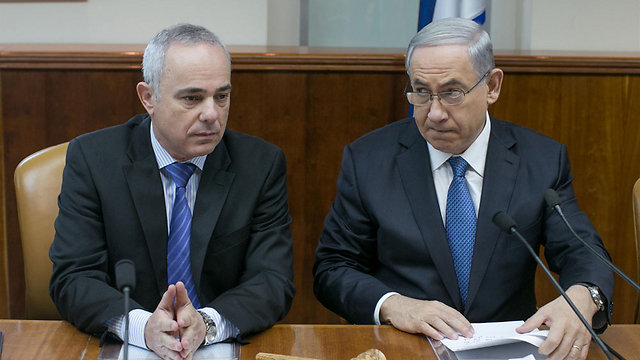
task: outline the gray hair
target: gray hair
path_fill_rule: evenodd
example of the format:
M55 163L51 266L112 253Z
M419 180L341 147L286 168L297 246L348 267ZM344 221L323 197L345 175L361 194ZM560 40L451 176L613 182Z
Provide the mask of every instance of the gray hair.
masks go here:
M471 20L460 18L447 18L437 20L427 25L412 38L407 49L405 64L406 70L409 75L409 68L412 55L414 51L417 47L461 44L467 45L472 66L478 77L483 76L487 71L492 70L495 66L492 43L490 38L486 31L479 25Z
M150 86L156 100L159 100L159 84L165 69L166 54L170 46L174 43L178 43L186 45L196 45L202 43L208 44L214 46L220 46L223 50L231 65L231 59L229 53L225 46L215 34L204 27L190 24L178 24L164 29L154 36L147 46L143 55L142 68L144 81Z

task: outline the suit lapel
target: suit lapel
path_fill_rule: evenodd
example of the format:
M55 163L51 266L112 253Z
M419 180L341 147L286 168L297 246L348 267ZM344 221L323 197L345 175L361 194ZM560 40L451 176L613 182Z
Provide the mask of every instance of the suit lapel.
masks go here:
M515 145L516 141L499 120L491 118L491 133L488 146L481 198L476 231L476 239L474 250L466 310L470 308L482 282L499 237L504 235L498 227L493 224L492 219L495 213L507 210L515 188L520 158L510 149Z
M167 286L167 277L166 264L168 233L163 187L156 159L152 148L149 134L150 128L150 120L148 116L133 131L128 151L131 163L124 165L123 169L145 238L155 274L160 296Z
M235 176L234 173L226 171L231 162L225 142L226 138L223 138L212 153L207 156L198 188L192 221L191 236L191 263L193 276L196 287L199 290L206 252L215 227ZM200 299L202 303L208 299Z
M414 122L409 122L404 133L400 134L399 139L400 145L405 149L396 158L402 183L424 242L450 297L457 308L461 309L461 300L457 284L457 280L443 223L441 217L426 143L420 134Z

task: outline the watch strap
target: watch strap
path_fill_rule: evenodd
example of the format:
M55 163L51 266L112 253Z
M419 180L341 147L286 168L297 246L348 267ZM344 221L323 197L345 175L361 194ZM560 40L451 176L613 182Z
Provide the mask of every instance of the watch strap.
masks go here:
M594 303L598 308L598 311L602 311L605 310L605 305L598 287L594 285L587 283L578 283L578 285L581 285L586 287L589 291L591 296Z
M197 310L202 317L206 327L205 334L202 345L209 345L214 343L217 331L216 325L214 321L206 312L201 310Z

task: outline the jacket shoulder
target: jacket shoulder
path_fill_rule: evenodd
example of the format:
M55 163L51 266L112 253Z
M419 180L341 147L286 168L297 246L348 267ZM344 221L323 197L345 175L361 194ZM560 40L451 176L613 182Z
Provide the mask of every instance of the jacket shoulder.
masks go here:
M531 149L534 148L538 148L556 151L559 147L563 147L564 145L554 139L529 128L513 123L500 120L492 117L492 134L501 141L505 143L509 147L515 144L520 147Z
M80 143L83 147L86 146L96 148L112 149L120 143L124 142L128 144L132 134L146 125L148 131L148 125L150 121L150 118L148 114L138 114L129 119L127 122L80 135L71 141L71 143Z
M234 154L245 155L249 155L254 158L259 158L265 155L272 156L276 153L282 153L282 150L277 146L259 137L247 134L227 128L225 131L224 138L225 144L232 157Z
M363 135L347 146L354 151L365 149L378 148L397 144L399 139L406 136L413 137L420 137L416 127L414 118L405 118L376 129Z

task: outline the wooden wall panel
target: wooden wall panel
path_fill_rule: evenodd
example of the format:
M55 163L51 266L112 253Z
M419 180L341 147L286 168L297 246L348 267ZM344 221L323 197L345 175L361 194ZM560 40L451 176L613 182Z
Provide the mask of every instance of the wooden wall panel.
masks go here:
M640 142L640 124L638 120L640 108L640 75L612 74L603 75L507 73L500 98L490 111L495 116L534 129L559 141L567 146L574 176L574 188L578 202L598 230L616 265L633 278L637 279L631 198L631 192L634 182L640 175ZM616 275L616 284L614 296L614 320L621 322L633 322L633 305L638 296L632 288ZM539 270L536 282L539 304L557 296L550 283Z
M311 273L316 245L327 212L335 194L335 185L344 146L369 131L406 116L408 107L403 92L406 82L401 51L384 53L328 50L294 49L253 53L245 49L233 49L233 91L229 127L261 137L281 147L287 155L289 200L293 220L295 284L298 290L291 311L283 321L290 323L335 323L344 321L325 309L314 299ZM496 62L506 73L501 97L490 110L496 117L524 125L567 144L575 178L574 185L579 203L595 224L616 264L637 279L630 196L633 183L640 175L640 147L638 117L640 109L640 55L611 56L571 55L538 56L534 54L500 54ZM24 317L24 279L13 188L13 169L22 158L44 147L68 140L80 134L126 121L130 116L143 111L135 94L135 85L141 78L139 66L142 46L134 46L119 52L116 46L88 51L67 46L30 52L27 45L7 51L0 45L0 132L4 194L4 222L6 237L0 237L0 304L10 303L10 310L0 307L0 317ZM625 284L618 282L615 291L615 323L632 322L636 294ZM540 303L557 296L546 279L538 277L536 282ZM9 283L3 277L3 265L8 267ZM3 241L6 245L7 264L3 264Z
M138 72L125 71L21 70L13 69L0 72L3 89L2 131L4 140L2 151L5 175L4 180L6 215L6 245L8 257L8 268L10 303L10 317L21 318L25 315L24 304L24 282L22 250L18 226L13 178L14 169L22 159L39 149L67 141L81 134L126 121L134 113L143 111L137 100L135 93L135 85L141 77Z
M292 308L284 321L292 323L327 323L342 322L339 317L325 309L314 297L311 271L318 239L320 235L324 218L335 195L335 184L340 166L343 146L365 133L395 120L398 113L406 114L407 106L392 99L402 93L404 78L396 74L380 72L354 73L337 73L321 71L289 72L240 71L234 71L232 79L233 91L229 127L252 134L256 134L281 147L287 155L289 199L293 221L295 284L297 291ZM395 104L400 104L399 109L394 108Z

